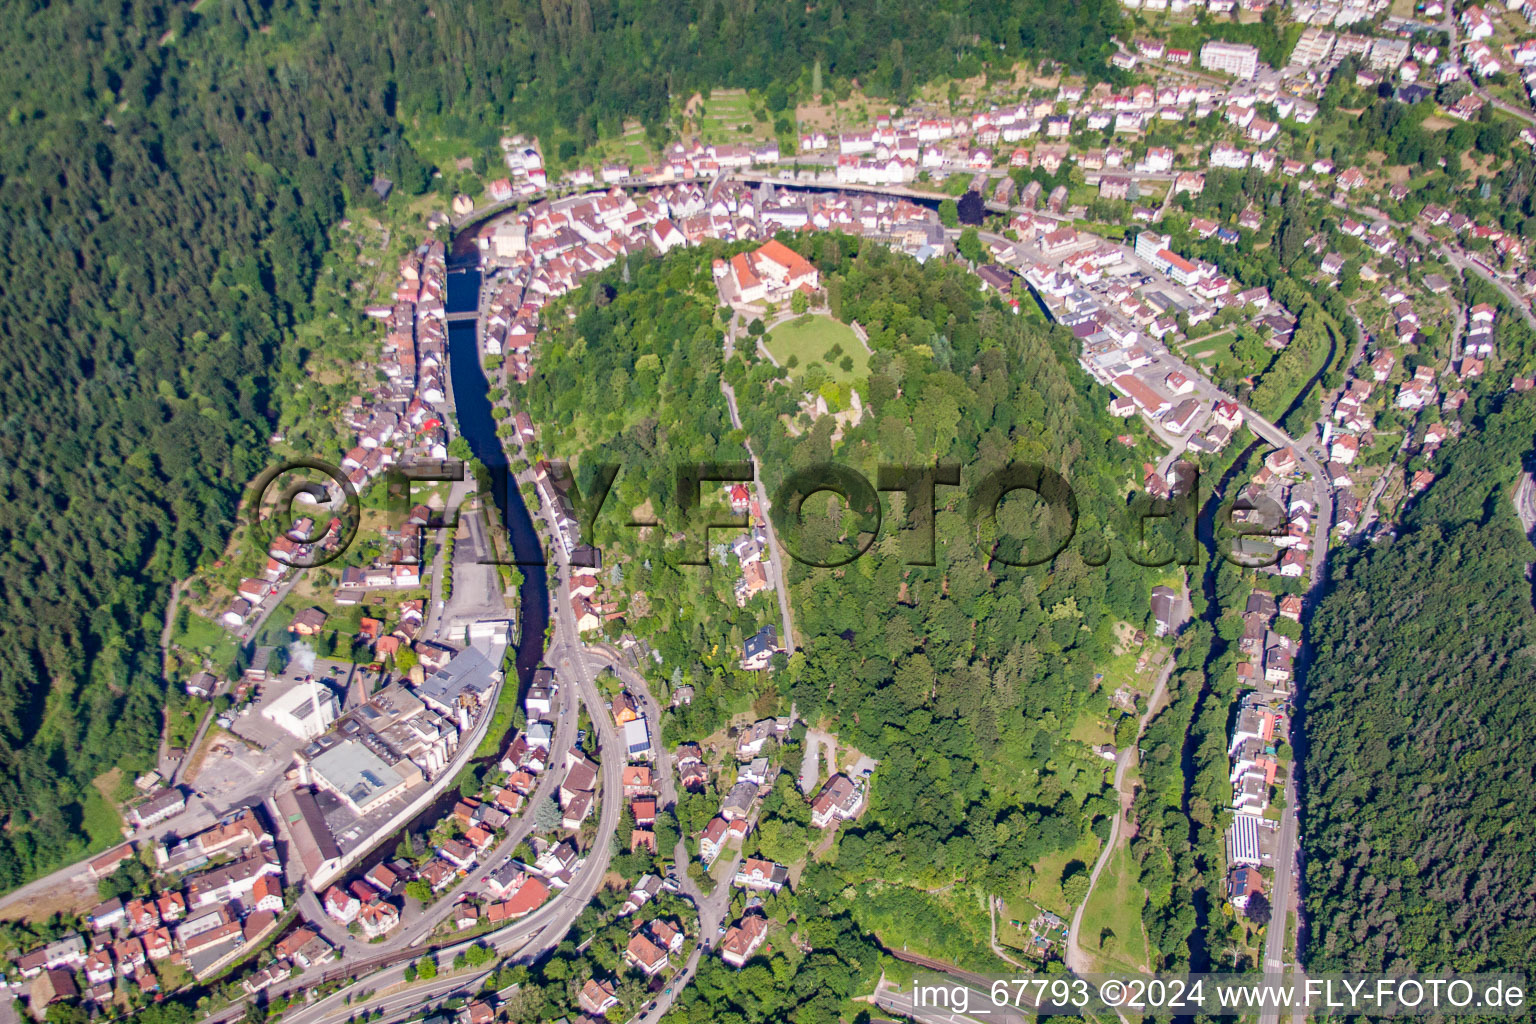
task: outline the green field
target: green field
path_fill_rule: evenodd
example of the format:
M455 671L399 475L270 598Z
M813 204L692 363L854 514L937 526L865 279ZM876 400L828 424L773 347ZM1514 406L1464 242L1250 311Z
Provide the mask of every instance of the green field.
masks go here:
M715 90L702 103L702 115L696 118L700 137L706 142L744 143L754 138L766 138L772 136L771 123L758 123L753 112L753 102L743 90Z
M1111 856L1091 894L1084 912L1080 940L1082 949L1096 959L1101 970L1147 971L1150 954L1140 912L1147 896L1137 881L1138 870L1123 840Z
M868 371L868 354L849 326L825 316L811 315L790 320L772 329L764 338L765 346L780 366L786 366L792 356L797 362L789 372L798 379L811 363L820 363L827 371L829 378L840 383L850 383L864 377ZM845 370L840 364L844 357L852 357L852 370ZM833 359L828 358L828 353L839 345L842 351Z
M1079 861L1090 870L1098 855L1100 844L1095 837L1089 836L1074 848L1050 854L1033 865L1034 875L1026 887L1025 896L1043 908L1054 912L1066 920L1070 920L1074 908L1062 893L1060 880L1065 868L1071 861Z

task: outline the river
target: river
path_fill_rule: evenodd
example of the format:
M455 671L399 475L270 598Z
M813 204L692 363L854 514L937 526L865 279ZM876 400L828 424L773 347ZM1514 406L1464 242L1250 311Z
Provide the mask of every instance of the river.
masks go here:
M450 371L458 432L467 440L474 455L490 471L495 502L507 529L522 578L519 597L516 679L507 681L524 694L543 655L549 609L546 571L542 544L509 467L491 412L487 381L480 359L475 317L449 321L448 332ZM353 869L353 874L363 873L379 862L392 858L401 839L408 833L423 834L445 817L460 798L457 788L450 788L413 818L403 829L378 841L378 846ZM451 269L447 277L446 310L449 316L478 311L481 271L472 266Z
M466 439L475 458L485 466L491 477L493 498L510 537L513 552L523 579L520 590L519 637L516 663L519 686L525 690L543 656L546 627L550 618L545 552L510 468L488 397L488 382L482 366L474 318L450 321L447 335L457 431ZM482 279L478 268L454 269L447 275L447 315L477 310Z
M1197 537L1207 556L1200 583L1206 606L1201 618L1211 626L1211 643L1207 660L1202 672L1202 683L1189 724L1192 728L1199 720L1206 700L1211 694L1209 668L1227 653L1230 644L1220 636L1215 627L1222 611L1217 602L1216 577L1218 558L1216 519L1224 496L1238 478L1243 475L1256 452L1268 444L1260 438L1253 441L1225 471L1199 512L1196 525ZM1192 901L1196 912L1197 926L1189 941L1191 971L1205 971L1211 967L1206 939L1211 902L1205 890L1197 890ZM1298 765L1305 750L1301 724L1301 688L1310 655L1310 647L1304 644L1296 660L1290 735L1292 754ZM1318 385L1338 354L1338 336L1329 329L1329 354L1314 375L1301 387L1293 401L1273 422L1280 424L1302 405L1309 392ZM1188 816L1196 771L1194 734L1191 728L1187 733L1181 755L1184 779L1183 812ZM1197 830L1202 826L1190 819L1190 842L1198 851ZM1328 537L1319 537L1313 542L1327 545ZM1311 605L1309 600L1303 621L1310 617ZM1208 871L1212 866L1201 862L1201 871ZM1288 798L1300 802L1298 792ZM1298 770L1298 789L1302 783Z

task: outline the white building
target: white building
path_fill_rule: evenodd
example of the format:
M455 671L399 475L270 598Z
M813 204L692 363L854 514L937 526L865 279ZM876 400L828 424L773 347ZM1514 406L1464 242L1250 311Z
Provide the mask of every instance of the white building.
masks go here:
M311 741L324 734L339 716L339 702L334 690L310 677L274 700L263 704L261 715L304 742Z
M1211 40L1202 46L1200 54L1201 65L1205 68L1227 73L1244 79L1253 77L1257 70L1258 58L1258 50L1255 46Z

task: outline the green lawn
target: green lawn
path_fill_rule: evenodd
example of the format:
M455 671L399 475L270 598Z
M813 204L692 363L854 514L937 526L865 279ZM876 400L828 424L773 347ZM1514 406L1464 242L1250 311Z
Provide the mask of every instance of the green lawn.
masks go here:
M811 363L820 363L826 370L830 379L840 383L852 383L868 373L868 354L849 326L825 316L811 315L790 320L772 329L765 338L767 349L781 366L786 366L792 356L797 363L790 371L793 377L800 378ZM852 370L846 370L840 364L845 357L852 358ZM829 354L837 345L842 348L835 358L829 358Z
M1114 739L1113 735L1104 725L1104 716L1085 710L1080 712L1069 735L1070 739L1090 747L1105 743L1112 743Z
M1043 858L1033 866L1035 874L1024 895L1044 908L1055 912L1065 920L1070 920L1073 908L1062 893L1060 882L1063 871L1071 861L1080 861L1090 870L1098 855L1100 844L1096 837L1090 836L1072 849L1051 854Z
M1122 841L1110 858L1091 894L1084 915L1080 940L1083 949L1097 960L1100 970L1145 971L1150 955L1140 912L1147 896L1136 880L1138 872L1127 845Z

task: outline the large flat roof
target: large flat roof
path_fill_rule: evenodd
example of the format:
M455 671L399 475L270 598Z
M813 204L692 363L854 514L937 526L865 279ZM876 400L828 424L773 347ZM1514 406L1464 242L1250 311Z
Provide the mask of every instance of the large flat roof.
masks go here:
M315 757L310 763L311 770L337 792L344 795L359 808L365 808L380 796L393 791L409 780L394 767L387 763L360 742L348 739Z

